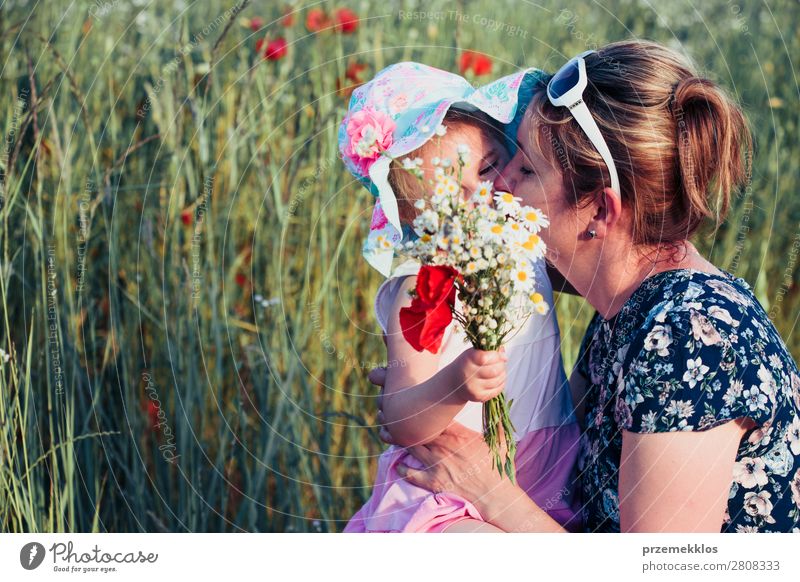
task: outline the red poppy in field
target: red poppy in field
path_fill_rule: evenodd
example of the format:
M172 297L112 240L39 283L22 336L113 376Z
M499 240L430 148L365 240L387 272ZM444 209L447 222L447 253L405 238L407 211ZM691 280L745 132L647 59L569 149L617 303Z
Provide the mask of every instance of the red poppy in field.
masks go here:
M181 220L184 225L188 226L192 224L192 218L193 218L191 210L186 210L181 213Z
M243 287L246 285L247 281L247 277L242 273L237 273L235 276L235 282L238 286Z
M258 31L263 27L264 23L263 19L259 17L253 17L250 21L250 27L253 32L257 32Z
M491 73L493 64L491 58L484 54L469 50L465 50L461 55L459 62L459 69L462 75L471 70L475 76L481 76Z
M267 60L279 60L286 56L288 49L288 44L285 38L280 37L267 44L264 56Z
M365 63L361 63L356 61L352 61L349 65L346 70L345 74L346 78L354 83L363 83L364 79L362 77L362 73L369 67Z
M306 18L306 27L310 32L315 33L329 27L331 22L327 14L321 9L315 8L308 11Z
M280 20L280 24L284 27L290 27L294 25L295 19L295 15L291 6L287 6L284 10L284 13Z
M159 411L158 407L153 400L148 400L147 409L147 413L149 424L150 430L156 430L159 423L158 415Z
M348 8L340 8L335 12L336 30L344 34L352 34L358 29L359 16L353 11Z
M349 99L352 93L357 86L364 83L363 73L369 66L365 64L353 60L348 66L345 72L345 83L339 78L337 78L336 83L337 94L342 98Z

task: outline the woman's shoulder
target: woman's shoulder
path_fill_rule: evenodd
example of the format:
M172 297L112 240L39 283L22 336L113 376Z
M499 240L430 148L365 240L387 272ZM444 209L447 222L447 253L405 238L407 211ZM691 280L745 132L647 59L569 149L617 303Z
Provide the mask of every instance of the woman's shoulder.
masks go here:
M634 429L643 432L666 430L704 430L736 417L750 416L758 425L768 422L783 405L792 401L791 389L798 381L797 367L782 340L746 282L727 273L715 274L693 271L665 274L660 298L651 305L643 322L629 345L631 358L624 381L620 381L619 390L630 410L625 416Z
M742 321L755 322L756 327L763 326L769 319L746 281L727 272L715 273L683 269L659 273L643 284L650 290L637 307L644 312L644 317L637 327L639 334L648 333L655 327L668 323L681 327L690 326L695 339L705 338L704 344L709 345L709 341L718 339L716 332L736 333Z

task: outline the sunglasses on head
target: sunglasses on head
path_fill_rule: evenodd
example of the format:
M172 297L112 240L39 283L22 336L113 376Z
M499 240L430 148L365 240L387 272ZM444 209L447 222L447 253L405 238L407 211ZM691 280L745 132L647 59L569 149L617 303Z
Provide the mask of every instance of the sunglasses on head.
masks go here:
M568 108L574 118L602 157L608 168L611 180L611 186L616 192L620 193L618 177L614 162L609 149L595 121L582 97L588 82L584 57L597 52L591 49L578 55L566 63L553 76L547 86L547 95L550 102L553 106L563 106Z

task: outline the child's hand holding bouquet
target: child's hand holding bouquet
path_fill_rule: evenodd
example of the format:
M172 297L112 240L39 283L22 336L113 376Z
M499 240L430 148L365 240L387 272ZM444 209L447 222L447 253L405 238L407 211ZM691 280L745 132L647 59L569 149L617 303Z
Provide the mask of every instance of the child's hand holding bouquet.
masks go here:
M461 170L467 162L468 148L459 148L458 165L433 160L436 170L429 201L418 200L415 205L420 212L413 223L419 238L404 245L402 252L422 263L411 306L400 310L400 320L404 336L415 349L435 352L439 349L445 330L454 318L460 323L475 350L464 352L464 370L474 370L474 378L468 373L464 373L464 385L459 389L467 400L484 401L483 423L485 440L493 452L495 467L515 482L513 425L509 416L509 408L493 366L504 365L499 356L485 353L500 350L506 336L532 312L546 313L549 308L542 295L536 292L535 263L543 258L546 248L538 233L549 223L540 210L520 204L520 199L507 192L493 192L491 182L482 182L475 192L464 193L461 184ZM422 180L416 161L405 166ZM505 462L501 458L500 433L505 434ZM485 402L481 397L493 392L498 394ZM481 382L486 377L495 377L494 383ZM456 306L456 293L461 306Z

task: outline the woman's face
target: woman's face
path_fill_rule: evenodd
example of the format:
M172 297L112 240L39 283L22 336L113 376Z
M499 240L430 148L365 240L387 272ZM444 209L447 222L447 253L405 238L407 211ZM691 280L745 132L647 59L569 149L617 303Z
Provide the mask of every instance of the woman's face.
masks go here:
M586 213L569 205L564 187L560 168L555 166L537 150L530 136L533 124L530 110L524 117L517 134L518 148L516 153L495 181L495 189L510 192L522 199L522 204L529 205L541 210L549 217L550 227L543 230L541 235L548 247L547 254L548 258L565 276L572 262L578 241L590 218L581 215Z

